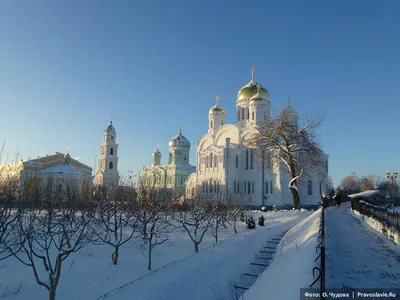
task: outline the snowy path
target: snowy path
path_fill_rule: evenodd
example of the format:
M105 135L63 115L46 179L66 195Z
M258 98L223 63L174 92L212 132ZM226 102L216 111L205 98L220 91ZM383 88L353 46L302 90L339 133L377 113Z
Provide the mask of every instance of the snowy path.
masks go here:
M229 285L230 280L235 277L236 279L243 273L249 271L250 263L255 260L254 256L268 239L275 238L283 231L289 229L310 214L302 212L300 213L294 213L290 219L272 220L266 220L266 227L257 227L255 231L250 231L246 237L232 237L225 240L208 250L189 257L165 269L161 270L126 287L106 297L106 299L154 300L173 299L180 300L189 299L193 300L216 299L231 299L230 295L231 291ZM259 269L260 274L264 269Z
M350 203L346 203L340 207L326 208L326 288L400 288L400 248L397 247L380 233L375 231L353 214L350 207Z

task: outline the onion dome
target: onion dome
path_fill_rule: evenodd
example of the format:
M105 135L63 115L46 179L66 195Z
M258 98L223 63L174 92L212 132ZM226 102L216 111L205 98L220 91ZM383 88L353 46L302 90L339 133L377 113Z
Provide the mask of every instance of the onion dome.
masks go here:
M111 120L110 123L106 130L104 131L110 133L114 133L114 134L116 133L115 129L113 125L113 123Z
M296 125L298 121L298 114L296 110L290 105L290 96L288 99L288 106L282 111L281 116L286 118L288 121L294 125Z
M152 154L154 157L161 156L161 151L160 153L159 149L157 144L156 152L155 150Z
M238 93L237 100L240 100L253 97L257 94L260 94L264 99L269 100L269 93L267 89L266 89L260 84L255 81L255 69L253 66L252 71L252 78L250 82L240 89Z
M216 98L216 104L209 110L209 114L218 114L225 115L226 113L225 109L220 106L219 103L220 98L218 95Z
M250 99L250 103L267 103L268 99L269 98L266 98L262 93L261 95L260 89L261 91L261 87L259 84L257 87L257 93Z
M190 143L188 139L182 135L182 129L180 125L180 129L178 135L174 136L170 141L169 143L169 147L190 147Z

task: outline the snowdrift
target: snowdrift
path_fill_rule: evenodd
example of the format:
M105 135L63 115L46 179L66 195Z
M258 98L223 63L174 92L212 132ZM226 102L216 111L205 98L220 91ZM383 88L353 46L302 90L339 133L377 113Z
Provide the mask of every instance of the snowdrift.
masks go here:
M313 282L312 268L318 264L314 261L317 256L316 250L320 219L321 210L319 209L291 229L281 241L277 248L276 255L268 268L258 279L254 284L242 297L243 300L273 299L288 300L299 299L300 292L300 288L307 288Z

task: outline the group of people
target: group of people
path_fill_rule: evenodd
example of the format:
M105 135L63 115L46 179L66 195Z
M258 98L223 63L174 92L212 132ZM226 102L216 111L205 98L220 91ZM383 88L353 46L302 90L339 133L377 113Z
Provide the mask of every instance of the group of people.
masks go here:
M342 201L342 196L339 189L338 188L335 192L334 196L332 198L334 206L335 205L340 206ZM329 202L328 204L329 199L326 197L325 193L323 193L321 199L322 203L324 207L325 208L329 206Z

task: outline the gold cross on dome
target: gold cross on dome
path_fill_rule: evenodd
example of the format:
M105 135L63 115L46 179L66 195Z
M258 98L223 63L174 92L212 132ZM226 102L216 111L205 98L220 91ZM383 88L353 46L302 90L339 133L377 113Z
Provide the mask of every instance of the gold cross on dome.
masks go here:
M220 97L218 94L216 97L216 103L219 104L220 98Z
M290 103L291 97L289 95L288 100L288 105L290 105Z
M180 123L180 132L179 130L180 134L182 130L182 123Z
M67 153L71 152L70 151L70 146L68 144L67 149Z
M255 70L256 70L254 66L252 68L252 80L254 80L255 76Z

